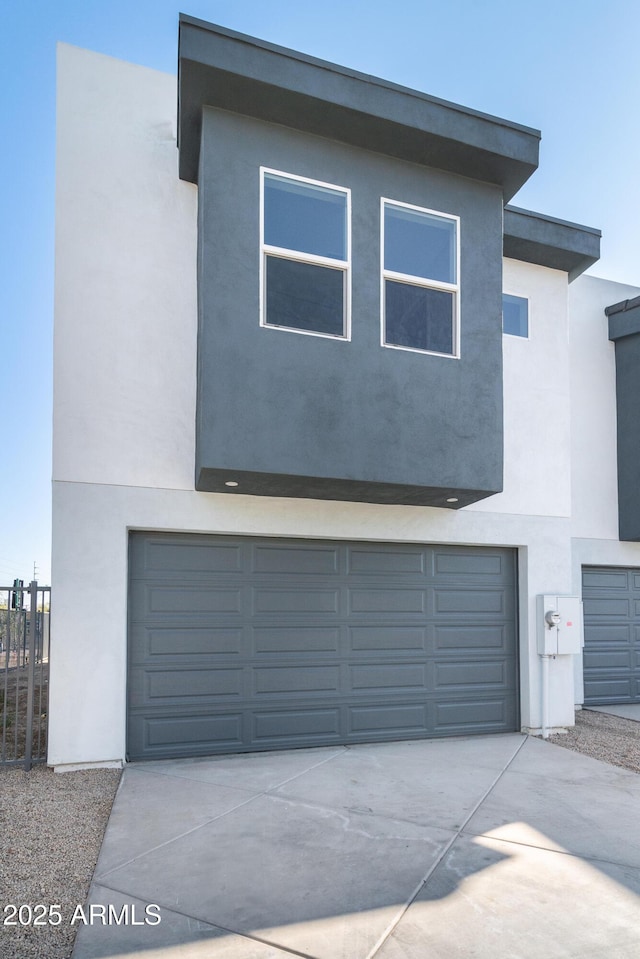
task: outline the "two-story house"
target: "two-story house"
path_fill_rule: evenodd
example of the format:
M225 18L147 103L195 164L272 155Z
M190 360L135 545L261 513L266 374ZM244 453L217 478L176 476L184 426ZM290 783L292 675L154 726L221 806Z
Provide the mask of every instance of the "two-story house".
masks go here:
M59 54L54 425L54 607L49 760L54 766L369 741L567 727L577 703L640 700L640 550L638 398L639 289L580 275L599 258L599 231L521 209L510 202L538 165L539 132L191 18L181 17L177 78L63 45ZM540 596L584 596L587 648L539 656L546 628Z

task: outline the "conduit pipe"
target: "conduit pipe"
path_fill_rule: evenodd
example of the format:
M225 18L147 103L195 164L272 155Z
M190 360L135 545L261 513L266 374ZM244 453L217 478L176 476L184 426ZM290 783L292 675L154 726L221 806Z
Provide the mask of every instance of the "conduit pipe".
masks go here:
M541 709L542 719L541 723L542 731L542 739L549 739L549 662L550 656L547 654L541 654L542 664L541 701Z

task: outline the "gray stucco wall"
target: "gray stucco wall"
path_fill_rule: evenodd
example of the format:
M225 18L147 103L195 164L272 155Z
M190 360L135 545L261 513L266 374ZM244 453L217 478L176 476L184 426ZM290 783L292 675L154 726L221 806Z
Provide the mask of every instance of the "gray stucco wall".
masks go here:
M619 525L620 539L624 541L640 541L640 418L640 298L611 306L606 311L609 317L609 338L615 342L616 370L617 419L618 475Z
M196 488L226 491L224 479L239 480L237 492L388 502L411 502L445 506L446 496L460 495L456 508L502 489L502 193L499 188L221 110L205 108L199 179L199 338ZM259 327L259 169L261 165L352 189L352 340L347 342ZM380 196L461 216L461 359L381 348L380 343Z

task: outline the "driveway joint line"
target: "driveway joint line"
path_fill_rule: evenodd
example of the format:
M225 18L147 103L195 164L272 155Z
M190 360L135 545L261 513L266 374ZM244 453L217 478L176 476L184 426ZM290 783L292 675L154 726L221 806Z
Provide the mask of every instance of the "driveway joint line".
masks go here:
M252 792L244 802L239 802L230 809L199 824L184 832L172 837L164 842L147 849L135 856L111 868L103 873L95 874L96 880L106 877L121 869L170 844L189 835L194 832L232 813L257 799L265 797L280 799L280 801L292 802L293 801L272 795L274 790L298 777L294 776L272 787L256 792ZM204 782L205 785L241 790L246 793L250 791L240 787L228 787L219 783L212 783ZM336 756L331 756L309 767L304 771L306 772L328 762ZM197 781L181 777L171 776L169 774L157 773L167 778L178 779L184 782L190 782Z
M164 902L157 901L153 903L161 909L165 909L173 914L209 927L214 930L219 930L228 934L277 949L288 955L294 956L300 959L317 959L313 955L288 947L279 944L255 935L250 935L202 918L183 911L175 906L170 905ZM112 885L94 879L91 885L99 885L108 890L132 899L142 901L138 895Z
M130 770L132 774L145 773L162 777L166 779L170 779L185 783L188 782L201 784L205 786L211 786L228 789L245 793L249 792L253 795L257 794L255 790L251 790L241 786L235 786L230 784L205 780L198 778L177 775L177 774L154 769L142 769L138 768Z
M441 852L417 886L409 899L391 922L364 959L373 959L395 930L420 892L424 888L474 815L486 800L517 756L530 736L525 735L515 751L491 784L475 805L452 837L445 845Z
M104 877L111 875L121 869L143 858L151 853L163 848L178 840L183 838L197 831L210 824L219 820L254 801L255 799L259 798L264 794L260 793L251 796L243 802L237 804L230 809L199 824L155 846L149 848L103 873L93 875L96 881Z
M263 794L269 794L277 789L281 788L301 777L305 775L309 772L322 766L343 755L346 751L344 747L332 755L327 757L308 767L303 771L300 772L265 790Z
M129 768L134 772L147 772L173 779L202 782L208 785L213 785L249 792L255 795L264 795L299 778L312 770L321 766L344 754L347 747L337 747L332 755L315 762L296 774L262 790L252 790L242 786L235 786L220 782L212 781L184 775L179 775L173 772L166 772L160 769L145 768L137 764L130 764ZM237 754L229 754L229 758L237 756ZM265 758L270 754L264 753ZM327 747L335 750L336 747Z

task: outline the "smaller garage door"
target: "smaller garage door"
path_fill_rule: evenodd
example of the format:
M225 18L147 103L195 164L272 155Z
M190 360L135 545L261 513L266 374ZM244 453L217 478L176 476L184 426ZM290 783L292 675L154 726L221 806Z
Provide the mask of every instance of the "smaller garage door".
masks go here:
M518 725L515 611L516 554L509 549L265 539L203 535L133 534L130 540L128 757L158 758L367 741L511 731Z
M584 664L585 705L640 702L640 568L584 567L583 572L583 603L585 640Z

